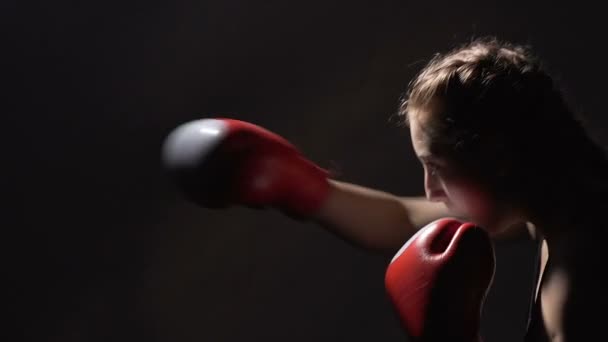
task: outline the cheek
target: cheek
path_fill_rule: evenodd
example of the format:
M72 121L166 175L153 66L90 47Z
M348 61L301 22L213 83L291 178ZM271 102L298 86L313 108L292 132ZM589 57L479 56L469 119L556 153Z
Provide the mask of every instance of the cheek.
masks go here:
M446 193L453 207L457 213L470 217L472 220L477 221L485 222L487 217L491 216L492 208L492 202L490 196L477 185L463 182L457 182L449 184L445 184Z

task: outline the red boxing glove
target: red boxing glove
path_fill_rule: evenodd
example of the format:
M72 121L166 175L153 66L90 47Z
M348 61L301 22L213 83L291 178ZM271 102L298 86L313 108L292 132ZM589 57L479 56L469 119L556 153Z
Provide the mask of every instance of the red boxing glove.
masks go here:
M385 283L388 295L409 337L416 341L459 341L464 342L481 341L479 330L482 307L493 279L495 267L495 255L489 235L482 229L470 223L462 223L455 219L445 218L433 222L424 227L407 242L394 257L387 269L385 277Z
M236 203L256 208L268 206L275 206L292 216L305 217L314 213L322 204L329 192L328 173L302 156L300 152L285 139L259 126L238 120L217 118L197 120L183 124L173 130L165 140L162 151L163 165L185 196L199 205L210 208L222 208Z

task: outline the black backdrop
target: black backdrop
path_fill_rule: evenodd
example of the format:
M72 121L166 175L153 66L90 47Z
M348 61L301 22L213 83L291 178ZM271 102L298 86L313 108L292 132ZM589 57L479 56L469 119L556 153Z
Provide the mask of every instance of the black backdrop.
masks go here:
M533 44L563 85L577 109L584 112L594 135L603 143L608 140L603 91L608 73L604 59L605 30L598 5L542 1L532 4L522 1L473 3L378 0L274 1L215 0L187 1L60 1L46 2L2 1L4 87L3 136L4 249L12 317L22 339L35 341L399 341L405 339L384 293L383 276L388 257L364 252L310 223L295 222L275 212L237 208L221 211L203 210L183 201L160 171L159 152L163 137L177 124L200 117L225 116L254 122L285 136L320 165L340 171L340 179L404 195L422 195L422 173L410 147L408 132L388 121L406 84L429 57L475 36L493 34L503 39ZM532 272L533 244L524 242L497 247L498 271L484 312L483 333L488 341L520 341L525 326Z

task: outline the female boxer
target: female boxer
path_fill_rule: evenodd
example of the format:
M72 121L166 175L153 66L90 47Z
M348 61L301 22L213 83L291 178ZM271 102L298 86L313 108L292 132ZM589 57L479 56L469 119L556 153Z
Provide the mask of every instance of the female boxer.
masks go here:
M542 245L535 299L526 337L528 341L592 341L603 335L602 325L608 318L603 310L608 304L602 271L606 257L602 250L607 233L602 213L608 209L608 163L605 153L587 134L564 99L559 87L528 48L491 39L479 39L433 58L411 83L399 109L402 121L410 130L413 148L423 166L426 197L403 197L337 180L305 158L285 139L258 126L230 119L205 119L181 125L168 138L164 146L164 163L188 198L206 207L224 207L232 204L277 208L295 218L312 220L352 243L371 249L396 251L421 228L439 218L459 217L474 223L496 238L511 238L527 231Z

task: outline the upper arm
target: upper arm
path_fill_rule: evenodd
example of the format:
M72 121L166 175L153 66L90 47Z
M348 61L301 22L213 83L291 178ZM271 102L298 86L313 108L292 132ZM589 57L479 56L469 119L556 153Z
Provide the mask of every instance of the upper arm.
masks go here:
M608 282L605 278L602 252L593 248L596 243L586 246L587 251L580 250L574 255L569 255L569 260L563 263L564 267L556 271L549 281L549 285L542 290L549 295L547 308L552 312L544 313L549 325L553 325L554 341L564 342L583 341L594 341L601 336L605 336L608 322L606 310L608 303Z
M554 311L548 315L547 320L555 322L554 336L553 341L565 342L584 341L594 341L600 336L605 336L606 323L605 300L605 294L596 290L594 285L588 283L575 285L571 283L565 292L563 298L558 299L555 304Z

